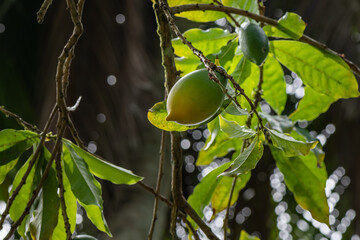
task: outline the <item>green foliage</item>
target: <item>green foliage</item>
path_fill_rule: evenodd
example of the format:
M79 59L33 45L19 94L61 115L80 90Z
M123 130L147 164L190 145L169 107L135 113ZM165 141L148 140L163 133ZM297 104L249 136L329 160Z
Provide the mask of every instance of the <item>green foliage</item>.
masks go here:
M211 11L204 11L206 12L200 11L192 11L188 12L184 12L179 14L176 14L176 16L185 18L192 21L199 22L207 22L214 21L221 18L226 17L226 14L221 12ZM175 6L187 4L210 4L214 2L211 0L169 0L168 3L170 7Z
M202 49L202 52L206 55L218 52L221 48L221 47L226 45L228 41L236 37L238 35L229 31L218 28L212 28L205 31L201 29L192 29L187 31L183 33L184 37L193 44L193 46L197 48ZM172 47L173 45L175 55L181 57L192 58L196 58L190 49L185 45L182 42L179 38L175 38L177 39L172 40Z
M358 85L355 77L346 63L341 58L326 51L322 50L301 42L286 40L279 40L277 41L271 41L270 46L271 46L271 50L276 58L286 67L297 74L307 86L309 86L315 91L336 99L356 97L360 96L358 89Z
M89 218L99 230L103 231L112 236L103 215L103 201L101 195L101 185L95 180L94 175L98 177L112 182L116 184L134 184L144 178L134 174L129 170L110 164L80 148L68 140L63 139L63 145L61 161L62 170L61 174L63 179L65 205L71 232L74 232L76 223L77 201L83 206ZM27 206L45 171L47 164L54 159L49 151L44 147L41 148L40 153L37 159L33 159L34 154L38 146L39 140L39 135L30 131L25 131L9 129L5 129L0 132L0 152L4 157L0 177L1 182L4 180L8 172L14 168L23 152L33 146L33 153L18 171L13 182L10 194L12 194L17 187L21 187L10 208L9 213L12 221L17 221L23 213ZM60 197L58 191L59 185L56 170L54 162L49 169L47 178L44 179L42 189L35 199L34 204L30 206L29 216L25 217L18 229L18 233L24 238L62 240L66 238L65 225L60 204ZM33 167L29 169L30 162L34 163Z
M248 147L236 157L229 168L223 173L220 175L231 176L237 176L241 174L246 173L250 171L255 168L258 162L261 158L263 153L263 143L260 139L258 135L252 140L252 141L249 147Z
M231 186L233 181L233 178L229 177L224 177L219 179L219 181L211 198L211 206L214 212L213 215L214 216L227 208L227 207L229 200L231 189L229 186ZM245 187L251 176L251 171L246 173L238 176L236 180L236 183L231 201L231 205L235 204L235 203L238 199L240 191Z
M260 240L259 238L249 235L246 231L242 230L241 232L240 239L238 240Z
M264 65L263 76L264 81L262 85L263 97L272 108L277 114L281 114L284 110L287 98L286 91L286 84L284 80L284 73L282 68L278 61L274 58L272 54L269 54L266 61Z
M189 205L190 204L200 217L203 217L203 208L209 204L215 190L220 181L219 182L218 176L230 166L230 162L228 162L211 171L211 172L206 175L194 189L193 193L189 196L188 201Z
M64 139L63 141L65 146L69 149L74 150L78 156L82 158L86 163L91 173L98 177L102 179L107 180L115 184L126 184L130 185L134 184L143 179L143 178L134 174L129 170L120 167L107 162L92 154L82 149L68 140Z
M39 203L37 207L34 211L34 219L30 223L30 230L31 236L35 239L42 240L46 240L50 239L53 233L54 229L58 222L58 213L60 205L60 201L59 197L57 193L58 184L55 169L50 169L49 175L45 182L43 189L39 196Z
M300 16L295 13L290 12L286 12L283 17L282 17L278 20L278 24L277 27L272 26L268 25L264 27L264 30L267 36L272 37L287 38L291 38L297 40L302 36L304 31L306 27L305 23Z
M294 195L296 202L303 208L311 212L314 219L329 225L329 209L324 191L327 175L324 163L325 154L320 143L310 135L308 130L296 127L296 120L314 120L321 114L327 111L331 104L341 98L350 98L360 96L356 79L350 68L342 58L329 51L301 42L306 25L299 15L289 12L279 19L277 26L268 25L263 28L266 36L252 19L234 14L230 15L240 24L247 22L263 34L243 40L244 35L240 36L240 48L237 32L241 30L236 27L233 18L223 12L209 11L188 11L176 15L197 22L208 22L224 18L235 27L233 32L219 28L211 27L205 30L198 28L189 29L183 33L184 37L208 58L224 68L241 87L241 91L232 84L226 85L226 91L231 97L225 99L218 111L204 123L193 126L186 126L170 121L166 121L167 113L166 101L156 103L148 112L147 118L155 127L168 131L188 131L206 123L210 134L199 154L195 165L209 166L216 158L227 156L231 160L210 171L195 187L188 199L190 205L200 217L204 218L204 208L210 205L213 210L212 220L227 207L234 177L237 179L230 204L235 204L241 191L250 179L251 173L261 159L264 151L264 146L269 146L276 165L282 173L287 187ZM111 236L110 230L104 217L101 185L95 177L117 184L132 185L144 179L128 170L107 162L81 148L67 139L62 139L62 143L60 164L62 168L61 173L52 162L46 179L42 179L45 173L47 164L55 159L45 146L41 146L40 156L36 160L33 157L40 141L40 134L25 130L4 129L0 133L0 184L5 180L9 172L22 163L21 159L30 154L28 160L20 166L13 181L10 195L20 185L21 189L15 198L9 213L12 221L17 221L23 213L37 186L42 182L44 185L18 229L19 235L26 239L47 239L60 240L67 239L59 191L59 173L63 178L64 198L71 233L75 232L77 203L83 207L88 217L97 228ZM181 76L205 67L198 57L178 38L172 40L176 67ZM297 74L304 83L305 94L290 115L283 115L287 98L283 67ZM258 14L259 10L258 1L238 0L221 0L223 5L241 9ZM253 46L254 42L260 39L268 41L267 37L276 38L270 42L270 52L254 58L249 57L248 49L263 50L264 44ZM271 112L263 113L259 105L252 109L243 95L243 92L254 104L255 96L260 96L271 108ZM168 0L170 7L188 4L214 4L214 0ZM259 239L241 231L240 240L254 240ZM73 239L92 239L92 237L78 235ZM46 140L51 141L56 138L50 134ZM29 170L29 164L34 161L34 166ZM278 37L292 40L276 40ZM195 223L189 218L190 223L196 227ZM262 121L257 118L256 110ZM258 84L262 75L262 84ZM235 98L238 103L232 102Z
M289 115L289 116L293 121L300 120L306 120L310 121L315 119L322 113L326 112L332 103L336 101L334 97L323 94L314 90L311 87L307 86L305 88L305 95L300 101L298 105L296 110Z
M313 218L323 223L329 224L329 210L325 193L325 185L327 178L326 170L323 163L319 169L317 166L317 160L315 154L311 153L306 156L287 157L284 153L278 149L270 147L272 154L280 171L283 173L286 186L294 193L295 199L301 207L311 212Z
M223 131L228 137L233 138L238 138L245 139L253 137L256 133L255 131L245 126L241 126L237 123L235 121L231 121L227 120L221 116L220 115L219 120L221 131Z
M259 13L258 5L257 1L239 0L222 0L223 5L233 7L242 9L257 14ZM243 16L237 15L233 15L233 16L238 23L241 24L246 21L251 20ZM227 20L233 25L235 25L234 21L228 16L226 16Z
M0 132L0 166L5 165L14 160L18 157L26 150L32 146L38 139L38 134L28 131L9 129L5 129Z
M294 138L287 134L283 134L278 132L274 130L268 129L273 146L277 148L282 150L287 157L289 157L301 155L307 155L310 151L312 149L316 146L318 142L316 141L308 142L304 142L296 140Z
M65 144L64 143L63 153L63 157L65 165L65 171L70 183L72 191L80 203L84 208L89 218L95 225L98 229L105 232L111 237L111 234L103 216L103 201L101 197L101 187L99 183L90 172L88 167L84 159L79 156L75 151L75 150Z

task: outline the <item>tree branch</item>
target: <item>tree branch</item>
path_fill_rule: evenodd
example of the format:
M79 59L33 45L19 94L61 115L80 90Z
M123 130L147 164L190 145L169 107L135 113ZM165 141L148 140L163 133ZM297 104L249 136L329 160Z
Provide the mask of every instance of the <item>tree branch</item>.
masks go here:
M225 215L224 219L223 223L224 222L223 228L224 232L224 240L226 240L227 234L227 230L229 214L230 211L231 201L235 188L237 180L237 176L236 175L233 179L231 189L229 198L227 206Z
M17 114L13 113L10 111L6 109L2 106L0 106L0 110L6 117L9 116L15 119L18 123L18 124L22 126L26 129L28 129L34 132L41 133L42 131L35 126L29 123L24 120L19 116Z
M43 23L44 19L44 18L49 7L52 3L52 0L44 0L44 1L41 7L37 13L37 21L39 24Z
M241 15L255 20L261 22L277 27L282 31L288 34L292 34L291 30L281 26L279 26L277 20L260 15L252 13L248 11L236 8L224 6L220 6L212 4L187 4L185 5L176 6L171 8L171 13L174 14L190 11L205 11L207 10L223 12L229 14L231 13ZM299 40L300 41L309 44L313 46L327 51L342 58L348 65L353 72L360 77L360 67L358 66L348 59L344 57L344 55L336 52L328 47L324 44L313 39L307 35L303 35Z
M184 197L181 200L181 206L182 210L188 214L195 222L199 227L205 234L210 240L219 240L219 238L213 233L211 229L199 216L196 212L189 204Z
M165 86L167 93L168 93L176 81L176 68L175 66L173 49L171 43L171 30L169 25L167 22L167 18L164 13L163 9L160 8L160 4L163 5L167 5L167 2L163 0L156 0L153 6L157 17L158 30L158 34L160 39L160 44L162 56L162 63L164 68L165 76ZM171 233L175 238L176 234L176 223L178 212L178 207L180 199L183 197L182 188L182 161L180 143L181 139L179 133L175 132L171 132L171 152L172 172L171 189L173 200L173 205L171 214L170 229Z
M148 240L151 240L155 227L155 223L157 219L158 200L159 200L158 196L160 192L160 187L163 174L163 169L165 154L166 133L164 130L163 130L161 134L161 139L159 155L160 155L159 160L158 173L156 187L155 191L156 193L155 202L154 200L153 214L150 229L148 235Z

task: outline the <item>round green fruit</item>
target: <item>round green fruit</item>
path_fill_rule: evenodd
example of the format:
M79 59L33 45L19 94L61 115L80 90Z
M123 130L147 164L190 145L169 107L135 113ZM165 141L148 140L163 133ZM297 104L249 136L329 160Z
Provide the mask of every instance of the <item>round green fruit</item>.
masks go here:
M168 115L166 118L167 121L174 121L180 124L189 126L203 123L212 117L219 109L222 105L224 98L224 94L220 86L209 78L207 69L199 69L184 76L175 83L168 96L167 103L167 109ZM227 79L217 72L216 75L222 85L226 88Z
M249 23L243 27L240 33L240 47L245 57L255 64L260 65L263 63L267 56L269 51L269 41L265 33L261 27L253 23Z

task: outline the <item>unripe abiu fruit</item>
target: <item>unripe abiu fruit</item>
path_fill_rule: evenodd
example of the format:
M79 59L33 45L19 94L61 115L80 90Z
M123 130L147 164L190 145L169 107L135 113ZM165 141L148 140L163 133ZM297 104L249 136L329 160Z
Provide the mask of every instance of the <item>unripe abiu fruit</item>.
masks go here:
M224 93L219 85L209 78L207 69L201 69L190 73L178 80L169 93L167 101L167 109L168 115L166 118L167 121L174 121L180 124L189 126L203 123L212 117L219 109L222 105L224 98ZM227 79L217 72L216 75L222 85L226 88Z
M239 39L240 47L245 57L249 59L252 62L258 65L262 64L266 58L269 51L269 41L265 33L261 27L256 24L252 23L248 23L248 24L244 26L241 30Z

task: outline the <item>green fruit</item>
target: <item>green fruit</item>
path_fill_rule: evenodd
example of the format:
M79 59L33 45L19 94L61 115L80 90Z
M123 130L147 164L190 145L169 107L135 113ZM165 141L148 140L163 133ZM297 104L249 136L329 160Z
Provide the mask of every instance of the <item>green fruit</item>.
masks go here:
M168 95L167 106L168 115L166 118L167 121L174 121L180 124L190 126L200 124L211 118L219 109L222 105L224 98L224 94L220 86L209 78L207 69L200 69L183 76L173 87ZM227 81L220 73L216 73L217 77L225 88Z
M266 58L269 51L269 41L265 33L261 27L256 24L252 23L248 23L241 31L240 36L240 47L245 57L249 59L252 62L258 65L262 64Z

